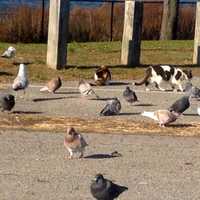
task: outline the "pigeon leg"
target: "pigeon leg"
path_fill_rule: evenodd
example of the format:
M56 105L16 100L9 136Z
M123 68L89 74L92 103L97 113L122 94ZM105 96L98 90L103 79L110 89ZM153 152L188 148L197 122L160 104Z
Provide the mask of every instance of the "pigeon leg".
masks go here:
M159 123L159 125L161 128L165 128L165 125L161 123Z
M82 150L81 153L79 157L79 158L83 158L84 153L83 152Z
M70 159L74 158L73 157L73 152L70 148L69 151L69 155L70 153L69 158Z

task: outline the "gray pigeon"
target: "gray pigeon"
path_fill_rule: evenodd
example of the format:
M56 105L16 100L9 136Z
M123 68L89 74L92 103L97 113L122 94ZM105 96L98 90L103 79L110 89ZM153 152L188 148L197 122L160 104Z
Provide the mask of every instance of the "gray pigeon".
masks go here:
M200 89L197 87L193 86L189 92L189 96L190 94L191 98L194 98L199 99L200 97Z
M123 91L123 96L125 100L129 103L133 103L137 101L138 101L138 99L135 92L134 91L130 89L131 88L127 86L124 92Z
M168 110L171 112L172 112L172 111L176 113L181 114L187 109L190 107L190 96L184 96L182 97L173 103Z
M15 97L13 95L9 94L1 94L0 97L0 108L2 112L5 111L9 111L14 107L15 103Z
M119 195L128 189L127 187L118 185L113 183L113 182L109 180L104 178L102 174L98 174L95 176L95 180L93 181L92 182L90 186L90 190L93 197L98 200L112 200L116 199Z
M14 47L10 46L1 56L1 57L6 58L11 58L15 56L16 50Z
M199 99L200 97L200 89L198 87L191 85L193 84L189 82L187 83L186 84L185 89L186 95L187 93L190 97L191 95L191 98L194 98Z
M78 88L82 96L84 96L95 95L97 99L98 98L99 100L99 97L94 91L89 83L84 80L80 80L78 86Z
M28 82L26 70L27 66L24 64L20 64L18 74L14 81L12 86L13 90L18 91L18 90L22 90L26 91L25 90L28 86L29 82Z
M112 98L114 99L108 101L106 105L102 110L100 113L100 116L108 116L115 115L119 114L121 109L121 105L120 101L116 98Z
M187 92L189 92L192 88L193 86L191 82L187 82L185 85L184 91Z

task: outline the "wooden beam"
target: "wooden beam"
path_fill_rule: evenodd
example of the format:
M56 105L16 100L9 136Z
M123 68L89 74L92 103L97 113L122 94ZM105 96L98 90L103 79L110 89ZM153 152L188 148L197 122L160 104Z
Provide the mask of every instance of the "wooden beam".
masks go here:
M135 66L140 64L140 56L141 36L142 28L143 8L143 2L141 2L133 0L128 0L130 1L125 1L125 8L124 25L122 42L121 59L121 64L131 66Z
M177 22L178 10L178 5L177 0L164 0L163 9L162 24L161 29L160 40L170 40L174 39L175 35Z
M48 37L47 58L47 65L50 67L54 69L60 69L66 66L67 52L67 36L68 30L69 10L69 0L50 0L49 16Z
M195 64L200 65L200 0L198 0L196 6L196 20L195 29L194 44L193 60L193 64Z

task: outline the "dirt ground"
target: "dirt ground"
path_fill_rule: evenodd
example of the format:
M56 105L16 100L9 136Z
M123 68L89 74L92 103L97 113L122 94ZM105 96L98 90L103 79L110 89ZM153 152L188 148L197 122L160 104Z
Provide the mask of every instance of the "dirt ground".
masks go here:
M109 178L117 183L127 186L129 190L121 195L119 199L130 200L177 200L200 199L199 185L200 187L200 173L199 169L200 165L199 153L200 149L200 142L199 137L173 137L180 128L190 135L190 124L199 124L199 117L196 112L199 101L193 102L191 106L177 122L169 129L165 129L166 136L162 136L157 132L153 130L149 136L147 131L140 135L138 129L130 129L128 134L124 135L125 130L129 120L138 124L138 126L144 127L150 123L155 130L157 126L152 120L144 118L139 114L143 111L150 111L168 108L175 100L183 95L183 93L165 92L154 91L150 92L146 92L143 87L130 86L136 90L139 100L137 104L130 106L122 99L122 93L126 85L124 81L110 86L94 88L101 98L101 100L96 100L93 98L87 99L81 98L77 90L77 82L65 82L63 87L55 95L38 92L41 85L35 84L31 84L24 99L20 98L18 93L15 109L9 114L1 113L0 128L0 200L37 199L44 200L48 199L71 200L88 200L93 199L90 193L89 186L91 181L96 173L103 173L105 177ZM70 120L60 123L64 129L50 128L44 128L42 133L39 129L26 129L25 125L20 124L20 120L30 119L34 120L41 121L40 125L46 125L42 119L52 118L67 119L78 119L75 124L84 135L89 145L86 151L84 159L78 160L79 159L70 160L66 159L67 152L63 146L64 131ZM105 99L118 96L122 104L122 110L120 115L115 117L99 117L99 112L106 103ZM110 153L116 151L122 154L122 157L111 158ZM91 129L96 126L95 120L102 121L102 127ZM200 79L194 78L193 83L198 86L200 82ZM13 127L12 130L4 129L3 122L10 128ZM90 135L86 130L80 127L90 127ZM115 127L109 124L110 120L115 121ZM14 117L17 123L10 122L9 119ZM15 126L18 122L20 126L20 130L16 130ZM191 129L195 132L199 132L199 127ZM119 123L122 123L121 128L116 129ZM9 91L13 93L10 89L5 89L1 91ZM117 130L117 134L112 134L113 130ZM148 125L145 130L152 129ZM100 132L108 134L96 134ZM4 118L9 120L5 123ZM91 124L86 122L90 120Z
M118 199L123 200L177 200L200 199L200 194L199 190L200 184L200 158L199 154L200 148L200 142L199 138L191 137L151 136L123 135L84 134L85 138L89 145L85 153L85 158L81 159L69 160L65 158L68 154L63 145L64 133L25 132L23 131L1 131L0 140L0 199L3 200L53 200L57 199L62 200L92 200L89 187L92 180L95 174L100 173L119 184L127 186L129 190L121 195ZM112 151L117 151L123 156L113 158L109 156Z

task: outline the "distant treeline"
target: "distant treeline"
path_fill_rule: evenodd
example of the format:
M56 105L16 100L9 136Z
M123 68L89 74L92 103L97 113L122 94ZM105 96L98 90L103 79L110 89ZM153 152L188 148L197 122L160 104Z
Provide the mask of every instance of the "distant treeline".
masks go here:
M41 24L42 9L25 6L22 6L8 11L8 14L0 14L0 41L9 42L44 42L47 40L48 26L48 10L45 10L44 16L44 27ZM93 41L108 41L110 38L110 12L111 8L109 3L106 3L100 7L94 8L85 8L75 7L70 12L70 18L69 27L70 33L68 37L68 41L76 41L80 42ZM161 26L162 14L162 4L157 4L145 3L144 8L142 39L147 40L155 40L159 39ZM189 5L185 5L179 7L177 34L177 39L193 39L194 35L195 21L195 6ZM114 8L113 29L113 40L121 40L122 36L123 28L124 6L123 4L115 4ZM43 30L41 31L42 26Z

